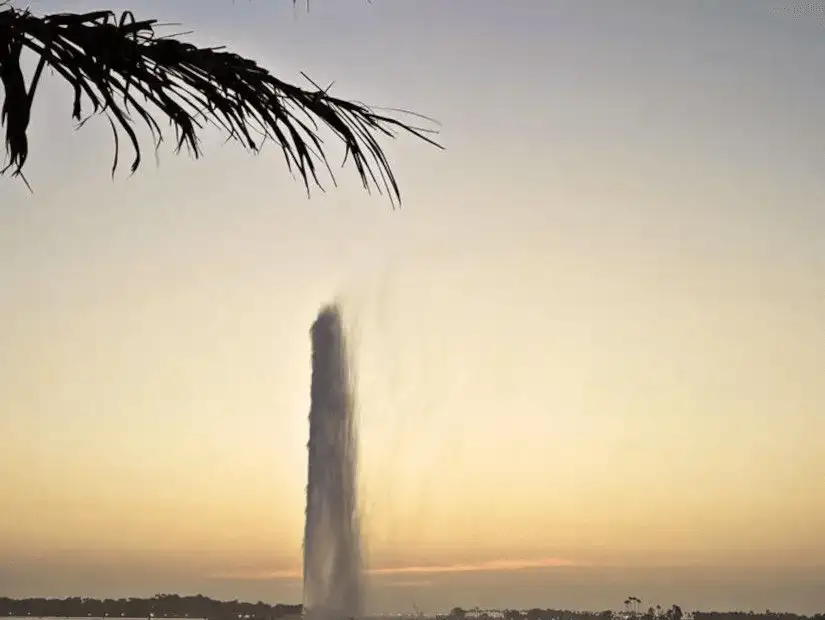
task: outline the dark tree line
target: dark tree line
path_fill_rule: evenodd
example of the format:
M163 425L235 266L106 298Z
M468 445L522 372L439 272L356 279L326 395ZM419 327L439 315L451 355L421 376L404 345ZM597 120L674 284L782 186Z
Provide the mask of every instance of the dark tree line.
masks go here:
M75 597L62 599L52 598L34 598L22 599L0 598L0 616L63 617L83 617L166 618L206 618L212 620L235 618L243 616L260 620L272 620L301 614L302 605L294 605L240 602L236 600L228 601L215 600L202 595L182 596L171 594L160 594L150 598L99 599Z
M688 614L683 612L680 606L676 605L666 609L659 606L650 607L644 612L641 606L642 601L636 597L629 597L621 610L605 610L600 612L576 610L565 610L546 608L533 608L524 610L510 609L500 611L494 615L488 611L477 609L464 609L456 606L446 616L441 616L439 620L498 620L503 615L504 620L681 620L686 617L695 620L825 620L825 612L808 616L791 613L781 613L768 610L764 612L723 611L695 611Z
M698 611L693 613L694 620L796 620L825 620L825 613L819 613L808 616L798 614L766 610L765 612L749 612L739 611L725 612L707 611L709 612Z
M14 599L0 596L0 616L38 617L149 618L205 618L209 620L224 620L244 618L259 620L276 620L302 615L302 605L255 603L215 600L202 595L186 596L171 594L160 594L150 598L98 599L75 597L61 599L45 598ZM682 620L683 612L676 604L670 608L652 607L645 612L635 610L636 606L625 604L624 611L606 610L600 612L535 608L523 610L509 609L503 611L504 620L644 620L649 617L658 620ZM696 611L683 616L697 620L825 620L825 613L810 615L766 611L764 612L722 611ZM489 613L481 610L456 607L447 615L438 617L444 620L493 620Z

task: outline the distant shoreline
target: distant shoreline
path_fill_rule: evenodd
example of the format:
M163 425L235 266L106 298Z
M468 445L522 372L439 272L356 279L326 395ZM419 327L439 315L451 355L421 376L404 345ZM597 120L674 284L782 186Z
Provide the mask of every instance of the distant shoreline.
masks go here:
M255 603L216 600L202 595L184 596L169 594L161 594L148 598L97 599L81 597L55 598L28 598L22 599L0 598L0 616L22 618L52 618L95 619L116 618L124 620L144 620L150 618L201 620L284 620L301 617L302 605Z
M172 594L160 594L149 598L98 599L81 597L55 598L32 598L16 599L0 596L0 616L13 619L42 620L52 618L79 620L148 620L300 620L304 608L299 604L274 604L216 600L202 595L184 596ZM520 610L515 609L493 610L453 608L450 612L436 615L390 614L366 618L408 618L412 620L424 620L432 618L439 620L676 620L676 609L680 620L825 620L825 612L808 615L767 610L763 612L743 611L697 611L682 613L678 606L669 609L651 608L646 611L626 609L594 611L544 609L535 608Z

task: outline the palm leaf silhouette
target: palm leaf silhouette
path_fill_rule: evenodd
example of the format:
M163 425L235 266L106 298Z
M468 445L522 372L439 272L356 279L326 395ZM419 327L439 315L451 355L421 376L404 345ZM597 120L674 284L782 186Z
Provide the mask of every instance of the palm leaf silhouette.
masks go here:
M396 109L382 113L366 105L333 97L321 88L305 89L276 78L253 61L218 47L206 48L156 34L156 19L137 20L129 10L118 16L112 11L105 10L81 14L63 13L40 16L9 6L7 0L0 4L0 77L4 92L0 114L0 126L5 126L6 165L0 172L21 176L29 154L28 131L33 98L45 67L62 78L73 88L72 117L82 126L93 114L105 114L112 128L114 139L113 175L118 167L121 137L125 134L133 149L132 174L140 167L143 150L135 127L141 123L147 127L157 150L164 136L157 118L167 118L174 131L177 152L185 148L194 158L201 155L199 133L208 124L221 128L230 140L236 140L255 153L269 140L281 147L288 170L301 179L309 195L311 186L324 190L318 173L324 169L334 185L335 181L320 134L325 128L345 146L344 162L354 166L365 190L388 194L393 205L401 203L401 190L378 138L393 138L404 132L442 149L430 136L435 132L403 121L401 115L433 122L425 117ZM38 61L27 89L21 65L23 51L33 52Z

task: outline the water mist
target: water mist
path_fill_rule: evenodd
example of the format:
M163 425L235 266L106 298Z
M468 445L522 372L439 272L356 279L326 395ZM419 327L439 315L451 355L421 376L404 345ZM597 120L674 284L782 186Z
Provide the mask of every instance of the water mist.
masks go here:
M312 351L312 367L307 496L304 541L304 616L313 620L337 620L360 617L363 611L363 575L359 517L356 493L357 483L357 429L355 415L355 402L349 367L345 333L338 305L331 305L322 308L311 329Z

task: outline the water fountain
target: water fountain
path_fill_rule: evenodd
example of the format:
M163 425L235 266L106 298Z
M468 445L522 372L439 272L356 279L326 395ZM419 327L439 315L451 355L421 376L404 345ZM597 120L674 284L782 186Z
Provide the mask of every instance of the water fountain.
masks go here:
M304 579L303 584L304 616L312 620L336 620L361 617L363 610L363 575L359 517L356 492L357 484L357 431L354 393L349 370L349 356L340 308L335 304L322 307L311 329L312 351L312 368L307 497L304 540Z

